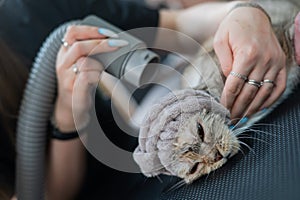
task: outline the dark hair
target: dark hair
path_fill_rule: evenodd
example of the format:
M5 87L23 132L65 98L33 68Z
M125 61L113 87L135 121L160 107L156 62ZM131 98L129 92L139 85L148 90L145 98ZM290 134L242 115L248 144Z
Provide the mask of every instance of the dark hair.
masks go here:
M5 192L0 190L0 199L3 200L9 200L12 198Z
M1 161L0 165L1 171L1 181L5 180L5 187L2 185L0 185L0 195L1 199L5 199L12 196L14 192L14 179L15 157L15 134L17 119L19 108L28 74L28 70L22 63L13 51L0 39L0 107L0 155Z
M4 132L8 133L11 139L13 139L15 134L16 121L17 119L20 102L22 98L23 92L27 78L28 72L27 68L25 67L13 51L5 44L3 40L0 39L0 92L1 90L0 97L0 124Z

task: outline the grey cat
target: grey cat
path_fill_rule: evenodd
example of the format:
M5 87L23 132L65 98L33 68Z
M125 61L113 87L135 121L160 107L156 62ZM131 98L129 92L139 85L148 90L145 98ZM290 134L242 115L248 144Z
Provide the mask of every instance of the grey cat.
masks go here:
M241 142L238 139L238 135L253 124L267 115L291 93L300 81L300 67L295 63L293 43L294 31L293 20L297 12L290 12L289 16L280 18L280 12L271 8L275 5L266 4L264 7L271 16L273 21L273 27L277 37L287 57L287 65L288 78L286 90L279 100L266 111L257 113L252 116L247 123L241 124L237 123L236 129L229 128L230 120L230 115L227 109L219 103L224 84L225 77L221 75L220 70L214 67L218 61L213 50L208 53L201 51L193 65L187 68L184 74L187 80L192 80L193 84L192 88L185 89L169 94L163 98L151 108L144 120L140 129L139 144L134 153L134 159L139 165L143 173L147 176L156 176L160 174L165 174L177 176L183 179L186 183L190 183L205 174L209 174L212 171L219 168L225 164L229 158L236 154L240 149Z

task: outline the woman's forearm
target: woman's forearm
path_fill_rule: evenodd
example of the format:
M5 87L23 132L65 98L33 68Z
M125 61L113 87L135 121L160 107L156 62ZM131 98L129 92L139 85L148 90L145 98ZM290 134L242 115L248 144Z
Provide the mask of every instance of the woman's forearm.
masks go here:
M47 199L52 200L50 199L63 200L74 199L80 188L83 178L86 164L85 159L85 150L80 138L70 140L66 141L61 141L56 139L52 139L50 145L48 169L47 180Z
M221 22L228 13L235 5L245 1L234 1L230 2L215 2L203 3L192 7L187 9L177 11L167 10L160 10L160 16L159 27L171 29L181 32L195 39L201 43L213 36L216 32ZM160 41L162 38L158 38Z

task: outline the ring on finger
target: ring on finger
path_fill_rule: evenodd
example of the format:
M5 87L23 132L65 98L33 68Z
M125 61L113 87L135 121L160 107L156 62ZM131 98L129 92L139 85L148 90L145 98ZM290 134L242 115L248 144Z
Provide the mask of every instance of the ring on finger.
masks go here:
M243 80L246 81L248 80L248 77L239 73L232 71L231 70L230 75L231 75L238 78Z
M67 48L71 46L63 37L61 40L62 44L65 48Z
M262 81L261 84L262 85L266 83L272 84L274 87L276 85L274 81L267 79L266 79Z
M73 64L72 69L72 70L75 74L76 75L80 72L79 69L76 64Z
M247 83L256 87L259 88L262 86L261 82L254 80L248 80Z

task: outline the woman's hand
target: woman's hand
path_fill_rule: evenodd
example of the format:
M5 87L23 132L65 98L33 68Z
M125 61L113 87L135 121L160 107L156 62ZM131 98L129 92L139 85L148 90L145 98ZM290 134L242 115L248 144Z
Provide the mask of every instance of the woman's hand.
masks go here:
M55 106L55 121L57 126L60 131L66 134L85 127L90 117L89 112L92 105L93 98L91 94L92 89L96 87L104 67L96 60L88 56L91 55L114 51L128 43L124 40L112 39L108 37L117 37L114 33L106 29L88 26L69 26L63 39L64 42L58 53L56 63L56 68L58 84L58 94ZM64 141L53 139L50 144L47 180L47 199L74 199L82 184L85 168L85 153L83 144L80 139ZM75 125L75 118L76 120L76 128Z
M299 12L296 17L295 20L295 39L294 37L295 41L294 40L295 47L296 61L299 66L300 66L300 12Z
M232 119L239 119L244 116L248 116L264 108L268 108L284 91L286 84L286 80L285 55L273 31L269 20L266 14L261 9L250 7L237 7L228 14L221 23L215 35L214 46L215 51L220 61L221 67L224 74L227 78L221 99L221 103L230 110ZM260 86L265 79L265 83ZM242 80L247 78L247 80Z
M108 36L114 36L113 33L108 30L89 26L69 26L63 39L64 43L61 48L57 56L56 67L58 83L58 95L55 108L55 117L56 123L59 129L64 132L75 131L75 125L73 117L74 113L81 118L76 120L76 124L79 128L85 126L89 117L88 112L91 107L93 98L91 96L91 90L96 87L100 79L101 72L103 71L103 66L96 60L88 56L91 55L114 51L123 46L127 45L127 42L123 40L113 39L109 39ZM83 123L81 124L77 124L77 120Z

